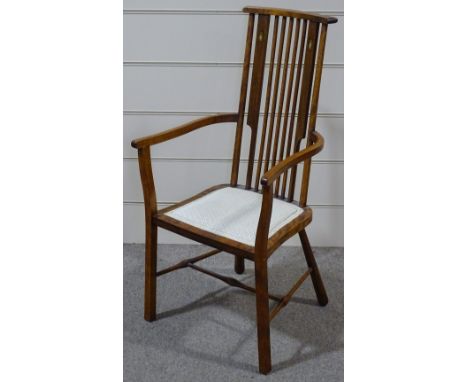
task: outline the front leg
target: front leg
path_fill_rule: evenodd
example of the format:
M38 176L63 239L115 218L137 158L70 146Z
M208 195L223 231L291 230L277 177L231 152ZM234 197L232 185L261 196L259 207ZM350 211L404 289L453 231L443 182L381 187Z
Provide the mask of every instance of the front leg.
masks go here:
M145 255L145 278L144 301L144 319L150 322L156 320L156 283L157 261L157 225L151 225L146 229L150 231L146 236Z
M152 171L150 147L138 148L138 156L141 180L143 189L145 212L145 280L144 303L144 319L148 321L154 321L156 318L156 284L157 240L157 226L153 220L153 217L156 213L156 195Z
M257 332L258 336L258 348L259 370L261 374L268 374L271 370L271 357L270 334L270 316L268 286L268 268L267 270L269 229L272 210L273 196L271 187L264 184L263 190L262 205L259 222L257 229L255 248L255 271L256 293Z
M266 256L256 253L255 268L256 298L257 331L259 370L261 374L268 374L271 370L271 356L270 333L270 315L269 306L268 283L267 261Z

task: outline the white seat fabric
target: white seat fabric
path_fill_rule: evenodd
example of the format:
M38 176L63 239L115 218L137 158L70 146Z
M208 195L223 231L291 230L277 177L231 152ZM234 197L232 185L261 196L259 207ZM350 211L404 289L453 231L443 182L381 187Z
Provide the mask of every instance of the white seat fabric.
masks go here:
M187 204L166 213L167 216L204 230L251 246L255 245L256 232L261 209L262 195L256 192L237 188L227 187L212 192ZM269 233L269 238L282 227L305 211L300 207L274 198Z

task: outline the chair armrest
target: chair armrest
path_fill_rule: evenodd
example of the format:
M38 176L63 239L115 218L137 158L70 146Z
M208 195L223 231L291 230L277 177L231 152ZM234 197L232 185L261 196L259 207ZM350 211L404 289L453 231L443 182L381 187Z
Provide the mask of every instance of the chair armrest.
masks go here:
M135 139L131 143L132 147L139 149L145 147L160 143L180 136L205 126L218 123L233 122L237 122L238 118L238 113L221 113L214 115L208 116L192 121L171 129L155 134Z
M278 177L287 170L303 161L308 159L322 150L324 142L323 136L316 132L312 132L312 138L314 143L302 150L290 156L276 164L273 168L266 172L262 178L261 183L263 187L262 194L262 202L261 211L257 228L256 239L255 243L256 251L264 256L266 252L269 238L269 230L272 211L273 199L273 191L271 186Z
M310 158L321 151L323 147L324 141L323 137L317 132L313 132L314 143L302 150L294 154L279 162L267 172L264 175L261 180L261 184L264 186L270 186L279 176L292 167L296 165L305 160Z

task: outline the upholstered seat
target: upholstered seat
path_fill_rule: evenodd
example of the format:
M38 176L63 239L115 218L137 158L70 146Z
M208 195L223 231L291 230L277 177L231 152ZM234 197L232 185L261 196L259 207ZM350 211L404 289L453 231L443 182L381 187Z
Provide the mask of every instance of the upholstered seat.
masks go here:
M193 201L166 213L169 217L220 236L225 237L250 246L254 246L262 202L262 194L252 191L239 188L226 187L209 193ZM293 220L304 212L303 208L274 198L269 233L269 238L285 225Z

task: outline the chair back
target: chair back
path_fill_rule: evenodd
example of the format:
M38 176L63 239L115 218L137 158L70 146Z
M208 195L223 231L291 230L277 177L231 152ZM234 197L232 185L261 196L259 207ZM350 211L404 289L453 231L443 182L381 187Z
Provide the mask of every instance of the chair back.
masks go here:
M316 121L321 78L328 24L337 22L336 18L289 10L267 8L247 7L242 10L249 14L239 105L239 117L236 130L231 177L231 186L237 186L239 170L244 122L250 127L250 140L245 185L247 189L259 190L261 176L277 163L292 154L313 143ZM274 185L274 196L293 201L296 187L297 165L279 178ZM310 169L310 159L304 163L299 205L306 206Z

